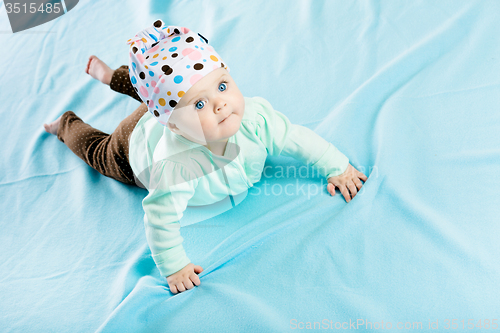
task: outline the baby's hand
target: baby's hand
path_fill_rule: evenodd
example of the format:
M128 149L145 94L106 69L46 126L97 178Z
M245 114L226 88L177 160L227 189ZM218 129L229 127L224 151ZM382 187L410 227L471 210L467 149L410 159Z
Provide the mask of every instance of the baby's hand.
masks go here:
M174 294L185 291L187 287L187 289L191 289L194 287L193 283L198 286L201 282L197 274L202 272L203 268L198 265L194 265L193 263L189 263L181 270L166 277L170 290Z
M363 185L360 180L360 179L366 182L367 178L363 173L357 170L350 164L349 164L346 170L340 175L333 177L328 178L328 182L327 189L332 196L336 195L335 194L335 187L339 188L340 191L345 198L348 203L351 199L349 192L347 188L349 188L353 199L359 190L360 190Z

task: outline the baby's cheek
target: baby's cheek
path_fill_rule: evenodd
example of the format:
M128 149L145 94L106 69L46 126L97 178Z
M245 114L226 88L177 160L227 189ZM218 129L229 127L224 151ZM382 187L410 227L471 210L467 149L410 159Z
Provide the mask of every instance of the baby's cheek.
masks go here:
M205 131L203 132L210 133L208 132L213 131L213 124L205 119L200 119L200 122L202 129Z
M241 114L243 115L245 111L245 103L243 99L242 102L241 107L240 111L241 109Z
M202 124L202 127L204 131L206 139L208 140L212 140L216 139L216 134L219 129L218 127L218 123L215 119L211 121L207 121Z
M238 111L239 111L241 115L243 115L245 107L245 101L243 95L240 93L238 97L238 103L237 103L239 107L238 106Z

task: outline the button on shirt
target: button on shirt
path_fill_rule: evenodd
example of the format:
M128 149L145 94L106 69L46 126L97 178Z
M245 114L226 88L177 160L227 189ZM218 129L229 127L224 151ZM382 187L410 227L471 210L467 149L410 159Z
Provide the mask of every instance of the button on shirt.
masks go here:
M274 109L266 99L258 97L244 97L245 109L239 131L229 138L223 156L214 154L207 148L171 131L159 123L150 112L145 113L136 125L130 137L129 146L129 161L135 176L149 192L142 202L146 237L154 260L161 274L166 277L180 270L190 262L182 245L183 239L180 233L180 221L187 206L199 206L212 204L241 193L260 180L267 156L289 156L311 166L327 179L342 174L347 168L350 160L333 145L311 130L303 126L292 124L284 114Z

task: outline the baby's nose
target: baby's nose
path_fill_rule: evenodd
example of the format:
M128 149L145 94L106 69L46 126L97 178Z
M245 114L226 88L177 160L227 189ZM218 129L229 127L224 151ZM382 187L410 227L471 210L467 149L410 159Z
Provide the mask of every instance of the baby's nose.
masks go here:
M223 108L221 107L225 107L228 105L226 104L228 103L224 102L218 105L220 106L217 107L217 111L219 111Z

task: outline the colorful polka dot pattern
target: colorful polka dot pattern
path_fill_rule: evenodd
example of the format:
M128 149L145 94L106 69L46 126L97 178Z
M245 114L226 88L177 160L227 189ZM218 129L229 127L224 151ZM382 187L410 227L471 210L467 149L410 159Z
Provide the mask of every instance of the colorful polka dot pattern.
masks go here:
M180 99L196 82L214 70L224 66L229 72L229 67L223 62L221 58L204 37L184 27L174 26L165 26L162 20L156 20L151 26L137 33L135 37L126 42L130 45L129 72L130 79L135 90L148 107L148 111L152 113L161 124L165 126L172 112Z

